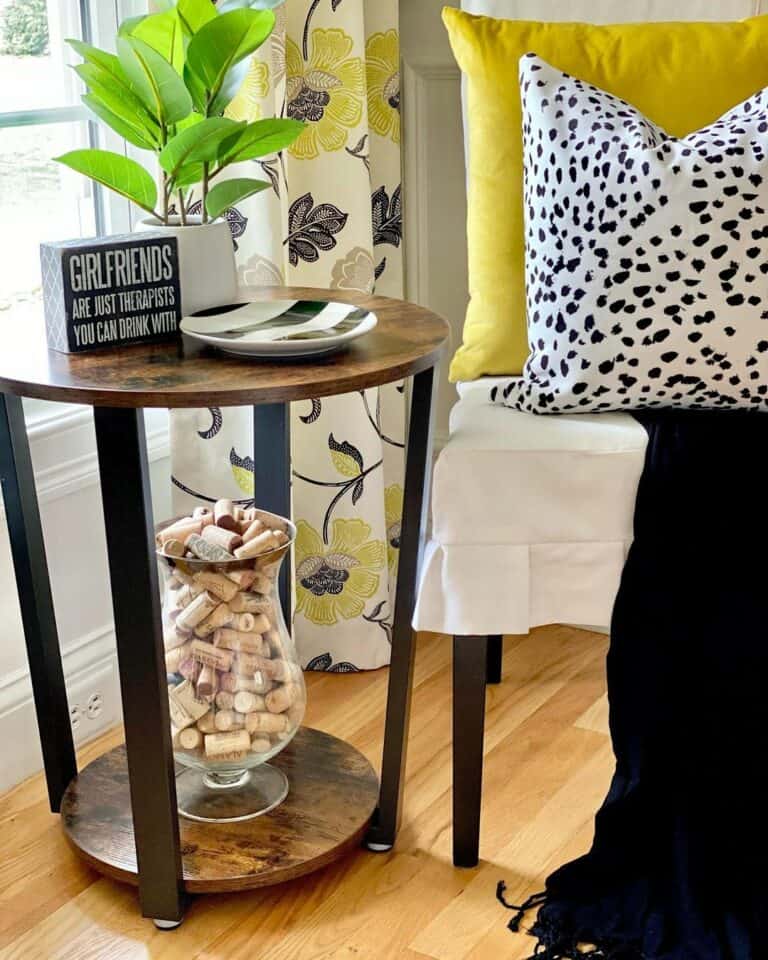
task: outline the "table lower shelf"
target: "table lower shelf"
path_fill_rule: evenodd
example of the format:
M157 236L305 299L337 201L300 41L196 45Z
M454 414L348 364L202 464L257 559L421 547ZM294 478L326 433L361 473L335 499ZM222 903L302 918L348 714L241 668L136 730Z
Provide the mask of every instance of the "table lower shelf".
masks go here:
M289 746L270 762L284 771L291 786L286 800L271 812L248 821L229 823L203 823L179 817L185 889L192 894L244 890L281 883L325 867L360 845L378 801L378 778L366 758L347 742L311 728L302 728ZM99 757L82 770L67 788L61 807L62 824L66 835L78 854L99 871L115 879L136 885L138 881L125 749L121 746Z

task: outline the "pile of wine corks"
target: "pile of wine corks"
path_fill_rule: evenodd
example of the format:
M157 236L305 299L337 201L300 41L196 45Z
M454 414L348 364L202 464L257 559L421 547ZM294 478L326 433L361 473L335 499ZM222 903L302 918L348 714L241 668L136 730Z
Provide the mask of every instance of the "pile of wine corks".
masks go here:
M175 521L157 534L158 552L165 558L167 575L163 602L166 669L174 681L168 686L174 748L207 763L237 763L259 754L274 753L281 742L290 739L303 718L305 697L302 674L281 619L276 616L277 603L274 579L290 537L276 517L252 509L244 511L225 499L211 509L198 507L190 517Z

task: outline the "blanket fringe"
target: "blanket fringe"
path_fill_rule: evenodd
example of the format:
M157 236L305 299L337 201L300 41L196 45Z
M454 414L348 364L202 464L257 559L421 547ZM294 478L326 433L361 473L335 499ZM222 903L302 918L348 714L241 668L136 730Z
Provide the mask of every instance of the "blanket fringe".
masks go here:
M534 952L527 960L644 960L643 955L634 946L612 940L600 943L585 942L583 938L565 934L548 920L537 920L529 933L538 939ZM506 909L516 911L507 926L510 931L519 933L521 923L528 912L539 909L546 904L548 898L545 890L529 896L522 904L511 904L505 898L506 884L499 880L496 891L496 898Z

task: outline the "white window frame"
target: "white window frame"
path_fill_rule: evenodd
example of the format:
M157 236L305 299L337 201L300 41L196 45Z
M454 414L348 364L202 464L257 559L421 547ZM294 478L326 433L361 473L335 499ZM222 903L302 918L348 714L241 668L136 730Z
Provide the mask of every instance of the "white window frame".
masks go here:
M129 17L148 12L148 0L78 0L78 23L66 25L65 35L75 30L95 46L114 51L114 43L119 23ZM0 112L0 129L71 122L84 122L88 124L90 145L126 154L130 148L117 134L95 121L84 105L74 105L5 112ZM111 191L106 190L93 183L94 221L98 235L128 233L134 227L130 202ZM58 405L55 413L48 402L25 400L25 411L28 424L39 426L50 421L52 425L64 416L69 405ZM54 7L58 0L49 0L49 7ZM72 405L70 413L74 413L78 408Z

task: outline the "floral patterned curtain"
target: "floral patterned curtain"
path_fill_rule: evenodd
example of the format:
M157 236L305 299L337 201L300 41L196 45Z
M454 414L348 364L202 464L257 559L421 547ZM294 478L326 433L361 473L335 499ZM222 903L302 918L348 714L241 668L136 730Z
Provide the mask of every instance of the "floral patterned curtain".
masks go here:
M242 284L288 284L372 291L397 296L402 294L398 0L288 0L276 10L277 26L269 42L253 58L246 81L226 113L239 120L285 115L306 121L307 127L288 152L231 168L231 177L262 175L273 187L228 212ZM403 384L292 405L293 505L297 527L294 636L306 668L342 672L375 668L388 663L402 500L404 389ZM250 409L214 409L173 413L171 435L175 508L181 513L197 502L226 497L248 503L254 496Z

